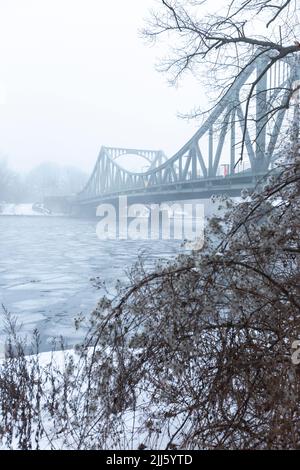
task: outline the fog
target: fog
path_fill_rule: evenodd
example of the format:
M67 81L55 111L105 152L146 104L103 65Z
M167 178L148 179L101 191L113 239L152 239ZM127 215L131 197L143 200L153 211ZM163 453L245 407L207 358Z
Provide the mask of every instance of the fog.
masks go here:
M50 161L78 167L87 174L91 173L101 145L161 149L170 156L181 147L194 132L197 126L195 122L185 122L177 117L178 112L189 112L194 106L205 102L203 87L191 76L186 78L177 89L168 85L166 76L157 72L155 66L163 52L163 44L158 48L147 46L140 33L150 7L155 6L155 0L139 0L104 2L96 0L17 0L0 0L0 64L1 68L0 89L0 160L4 157L8 160L9 166L18 171L27 172L41 163Z

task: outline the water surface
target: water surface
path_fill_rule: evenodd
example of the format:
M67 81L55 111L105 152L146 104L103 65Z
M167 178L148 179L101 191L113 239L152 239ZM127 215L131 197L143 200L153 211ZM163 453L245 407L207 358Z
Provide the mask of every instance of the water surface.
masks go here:
M96 235L96 221L83 219L41 217L1 216L0 221L0 302L23 323L23 333L29 334L36 328L40 330L42 343L41 350L51 349L51 341L54 336L64 335L69 345L73 345L79 338L74 326L74 317L81 313L86 317L95 306L100 294L91 281L95 276L105 280L109 286L113 286L116 280L125 278L125 272L137 259L139 253L143 253L148 263L153 263L155 259L172 257L179 252L181 243L176 241L100 241ZM1 314L0 321L0 339L2 343L5 336L3 329L3 318Z

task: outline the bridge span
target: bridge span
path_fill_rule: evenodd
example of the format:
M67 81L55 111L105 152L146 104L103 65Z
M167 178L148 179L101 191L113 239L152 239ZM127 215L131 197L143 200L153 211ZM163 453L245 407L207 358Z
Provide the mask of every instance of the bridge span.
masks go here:
M73 202L73 207L79 212L94 211L100 203L114 203L120 196L126 196L131 203L145 203L209 198L214 194L228 194L232 196L239 196L243 188L253 190L259 181L269 172L278 156L277 151L284 128L288 111L286 104L294 82L300 78L299 62L293 57L275 63L259 81L255 88L253 100L247 105L249 89L261 74L270 56L248 66L238 77L195 134L172 158L167 159L163 151L102 147L93 171L86 185ZM129 155L137 155L145 159L148 165L146 171L137 173L130 171L120 162ZM245 131L245 119L247 106L249 113L247 126ZM244 141L243 158L240 162L242 141Z

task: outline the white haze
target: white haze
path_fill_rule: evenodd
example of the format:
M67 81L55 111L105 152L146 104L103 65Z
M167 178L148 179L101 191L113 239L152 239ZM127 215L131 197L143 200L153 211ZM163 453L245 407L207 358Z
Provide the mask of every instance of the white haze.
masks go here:
M89 173L92 169L101 145L162 149L170 156L183 145L196 129L196 123L187 123L177 118L177 112L186 112L205 100L204 88L190 76L176 89L169 87L166 78L154 69L162 50L147 46L139 33L149 9L155 5L155 0L116 0L110 1L86 0L0 0L0 158L6 156L11 166L18 170L26 171L42 162L49 161L77 166Z

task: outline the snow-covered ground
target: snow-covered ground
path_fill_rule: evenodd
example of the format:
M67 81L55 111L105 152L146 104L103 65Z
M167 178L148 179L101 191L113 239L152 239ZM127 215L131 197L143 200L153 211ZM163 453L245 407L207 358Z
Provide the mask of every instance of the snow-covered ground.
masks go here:
M43 391L40 404L41 408L40 421L39 425L43 432L39 436L38 442L39 450L74 450L78 449L78 433L79 429L75 430L73 426L76 422L75 415L84 416L85 397L81 394L85 393L88 382L88 377L86 374L82 383L80 375L83 373L83 366L82 359L73 348L65 351L56 351L40 353L36 355L25 357L25 361L28 361L28 372L29 374L33 363L38 363L39 367L40 377L43 382ZM57 420L44 405L47 401L51 401L52 391L51 387L53 386L52 379L56 380L59 376L61 380L60 384L63 385L63 376L68 372L68 362L71 357L74 365L74 374L73 379L76 378L79 389L74 388L68 392L70 401L77 404L78 408L77 410L68 407L69 419L72 415L75 421L66 423L69 427L62 429ZM142 430L137 424L138 420L144 421L146 418L142 410L137 411L141 405L150 404L151 398L144 390L138 397L135 410L130 409L122 416L122 425L119 429L122 440L124 446L123 450L138 449L139 445L148 438L148 431ZM7 450L16 450L20 449L19 445L18 428L16 424L10 446L5 439L0 437L0 451ZM35 432L36 434L38 424L33 420L29 439L32 445L32 449L36 449ZM105 436L105 444L106 448L111 449L115 448L115 442L113 436ZM168 434L163 434L160 439L160 448L165 449L170 439ZM88 361L95 350L91 347L86 350ZM87 437L86 444L91 446L96 443ZM35 399L33 395L32 399L33 409L36 405ZM0 358L0 368L4 362L4 358ZM176 430L170 427L169 432L173 434ZM55 371L49 380L49 375L50 371ZM94 415L95 425L98 421L98 417ZM93 420L89 423L93 427ZM0 422L2 418L0 411ZM55 386L58 387L57 381Z
M4 215L6 216L10 215L14 216L18 215L19 216L35 216L48 215L50 214L45 211L40 210L38 211L34 209L34 204L9 204L5 203L1 204L0 202L0 215Z
M66 354L71 355L76 359L75 351L62 352L64 351L57 351L55 352L39 353L35 358L38 362L42 372L43 378L46 374L46 371L50 364L58 370L60 370L63 374L65 364ZM55 435L55 429L51 420L47 413L42 414L42 419L44 430L43 437L40 439L39 444L41 450L63 449L63 440L52 436ZM14 435L11 445L7 446L4 439L0 438L0 451L7 450L18 450L18 438ZM33 424L32 433L32 443L34 440L35 424ZM0 366L2 366L5 357L1 356L0 359ZM29 363L33 357L28 356ZM51 433L52 438L48 438ZM0 415L0 421L2 418L1 413Z

